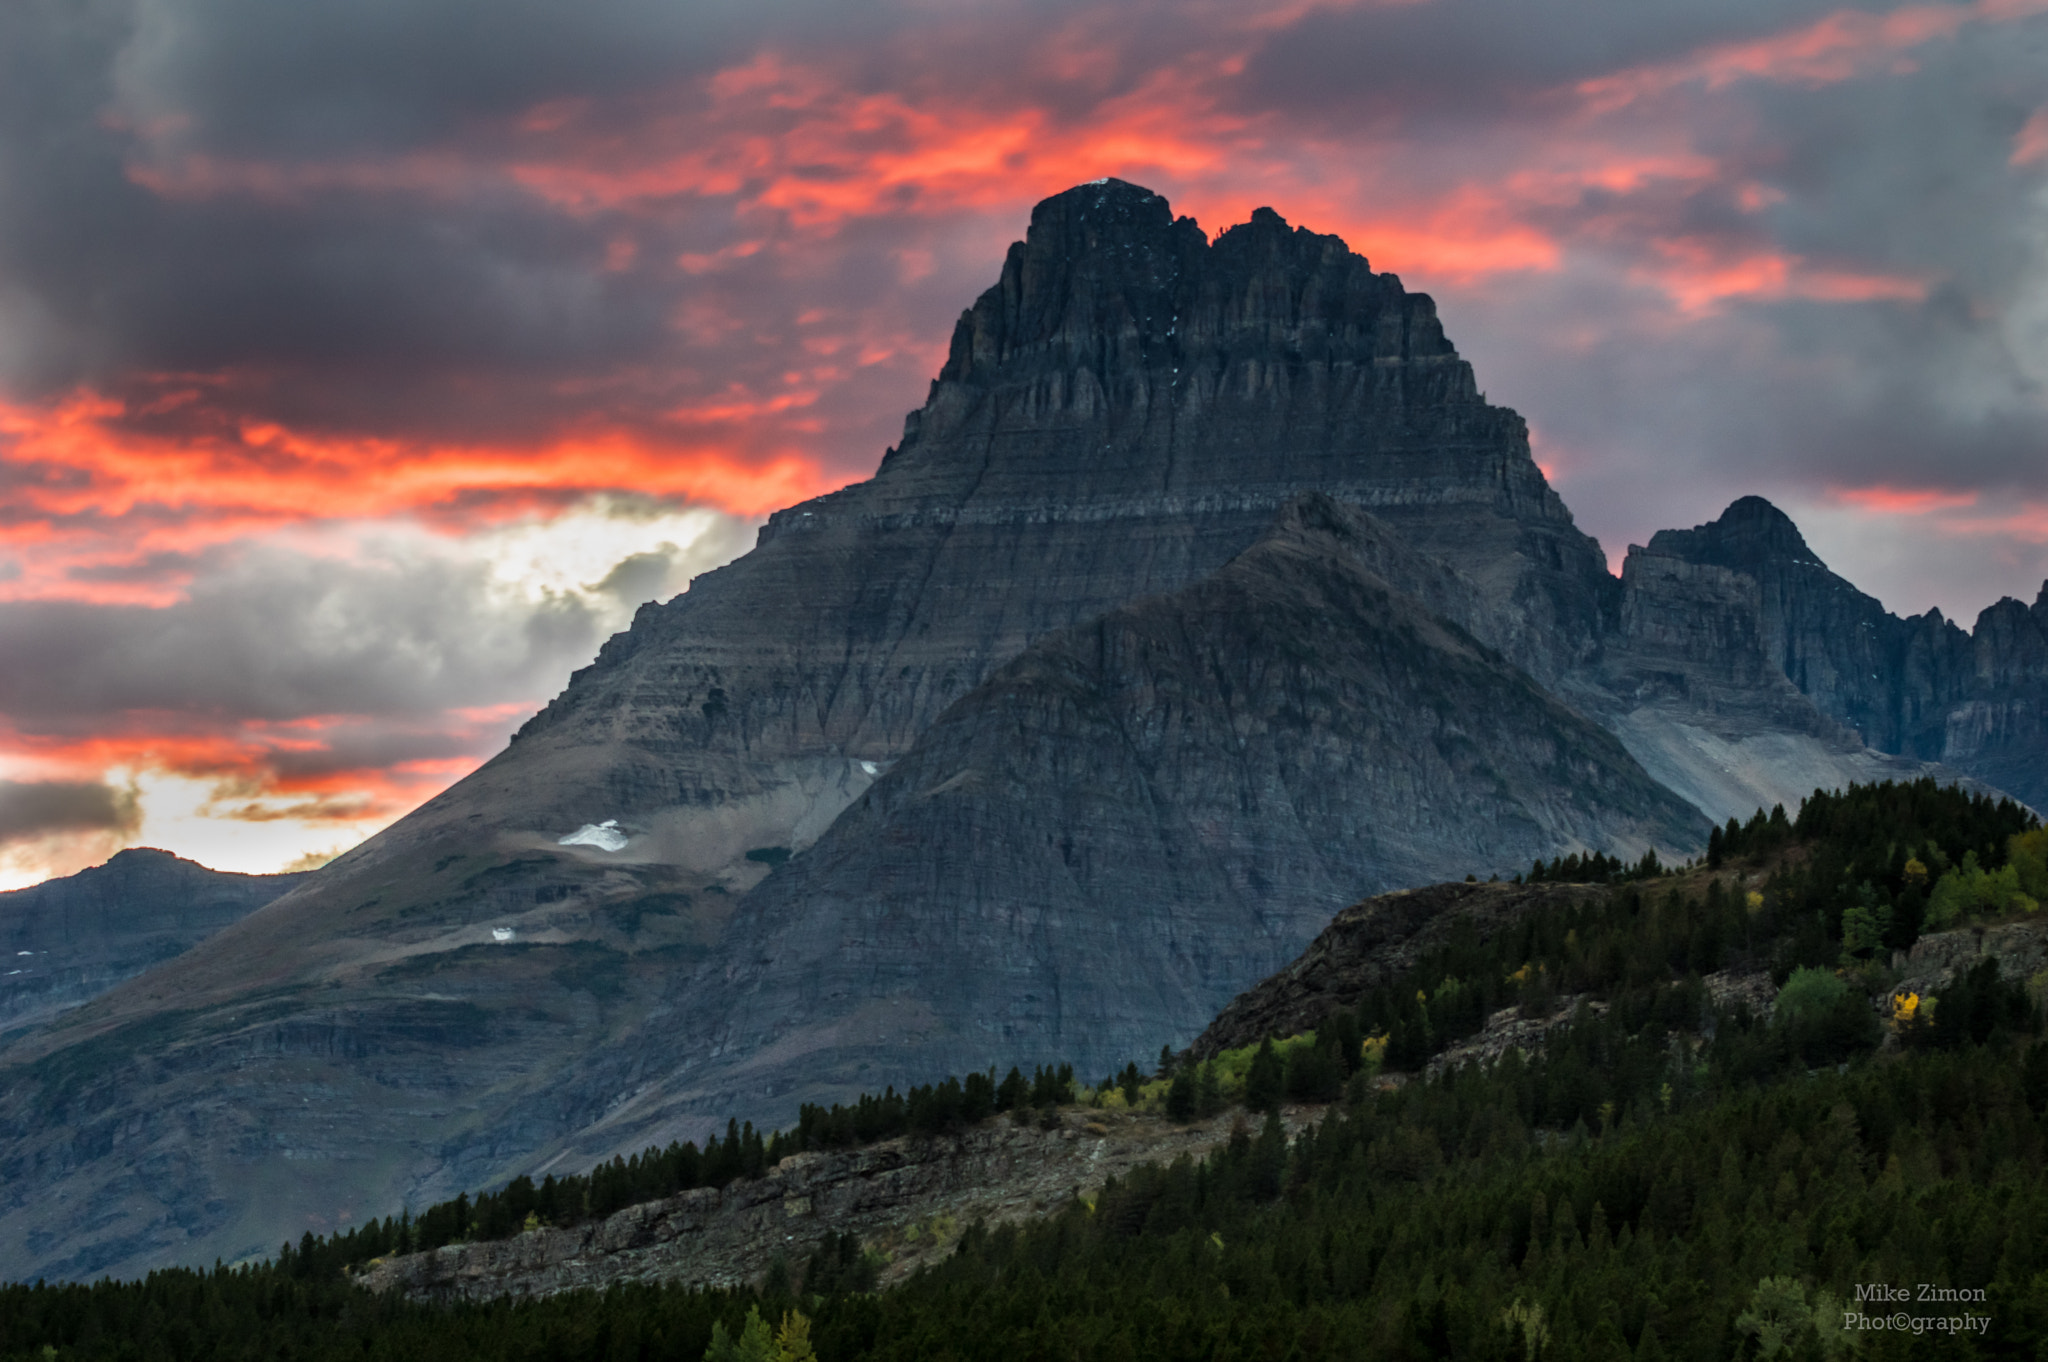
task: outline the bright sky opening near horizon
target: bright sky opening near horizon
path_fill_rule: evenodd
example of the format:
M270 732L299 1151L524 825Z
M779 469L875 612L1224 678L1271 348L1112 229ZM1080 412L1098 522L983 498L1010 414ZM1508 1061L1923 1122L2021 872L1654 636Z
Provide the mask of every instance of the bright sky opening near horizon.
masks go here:
M1267 204L1429 293L1490 398L1528 417L1538 461L1613 562L1660 527L1698 524L1750 492L1788 510L1827 563L1901 614L1937 607L1965 625L2001 595L2033 601L2048 554L2048 0L1848 5L1792 0L1098 0L880 1L470 0L27 0L0 9L0 889L74 871L140 844L243 872L318 864L486 761L636 609L746 549L765 512L869 475L941 362L953 319L990 282L1037 199L1105 175L1154 188L1213 235Z

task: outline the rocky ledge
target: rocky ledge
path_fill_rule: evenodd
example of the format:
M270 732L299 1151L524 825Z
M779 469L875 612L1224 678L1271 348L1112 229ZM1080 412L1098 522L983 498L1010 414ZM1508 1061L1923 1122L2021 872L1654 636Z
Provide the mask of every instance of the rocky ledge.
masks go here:
M1036 1217L1142 1163L1203 1154L1227 1141L1242 1111L1183 1126L1146 1114L1071 1108L1050 1128L998 1119L950 1135L902 1137L853 1150L805 1153L785 1158L764 1176L628 1207L603 1220L567 1228L540 1228L506 1240L464 1244L376 1261L357 1276L369 1288L439 1301L546 1295L625 1282L672 1283L717 1287L760 1280L780 1253L798 1270L827 1234L852 1233L888 1258L882 1282L897 1280L949 1249L959 1233L978 1220L991 1226ZM1287 1112L1290 1135L1320 1113L1316 1107Z

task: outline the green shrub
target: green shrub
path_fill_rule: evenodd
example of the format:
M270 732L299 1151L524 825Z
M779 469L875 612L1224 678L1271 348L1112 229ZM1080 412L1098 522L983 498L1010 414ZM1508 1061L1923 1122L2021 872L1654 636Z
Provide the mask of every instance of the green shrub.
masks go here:
M1781 990L1774 1007L1773 1026L1792 1059L1810 1065L1836 1064L1876 1045L1882 1036L1882 1025L1865 996L1830 971L1809 967L1795 970Z

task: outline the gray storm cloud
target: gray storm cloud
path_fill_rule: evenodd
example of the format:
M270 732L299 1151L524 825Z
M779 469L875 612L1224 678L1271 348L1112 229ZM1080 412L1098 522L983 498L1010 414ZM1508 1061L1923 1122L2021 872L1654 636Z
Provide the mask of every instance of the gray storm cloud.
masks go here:
M25 729L59 731L108 713L151 710L225 714L270 721L346 713L422 716L452 705L485 704L530 697L591 655L607 630L588 604L573 596L517 603L498 600L481 565L427 561L347 564L265 549L194 585L188 601L162 608L47 601L0 603L0 707Z
M162 608L53 601L0 602L0 709L19 732L59 737L89 734L133 716L162 727L343 718L312 747L283 746L267 763L282 774L369 767L469 753L477 739L447 731L438 722L449 709L541 703L645 600L674 595L693 575L730 558L752 532L747 521L718 517L690 544L624 555L601 579L581 590L538 590L500 579L483 546L374 543L355 557L321 556L272 543L204 558L182 601Z
M133 794L98 782L0 780L0 846L57 833L100 832L127 833L138 825L139 813Z

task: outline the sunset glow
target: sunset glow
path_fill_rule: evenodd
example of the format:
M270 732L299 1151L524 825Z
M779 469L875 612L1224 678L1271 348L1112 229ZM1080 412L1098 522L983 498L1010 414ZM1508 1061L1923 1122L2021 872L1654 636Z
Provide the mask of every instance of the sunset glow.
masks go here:
M23 151L22 216L0 212L0 650L0 781L99 782L118 794L107 827L0 827L0 887L70 870L142 841L236 869L273 869L348 846L476 767L644 602L745 549L766 513L869 475L944 358L952 320L990 283L1041 197L1108 175L1147 185L1213 236L1268 205L1428 293L1489 394L1538 426L1541 464L1614 563L1657 528L1702 520L1745 491L1820 510L1846 571L1897 550L1856 526L1899 525L1979 555L1905 580L1962 617L2046 570L2048 242L2038 231L2040 167L2048 162L2048 78L2016 55L2048 29L2048 0L1576 12L1544 25L1489 0L1140 4L877 9L805 20L738 14L729 27L594 7L571 60L561 30L502 19L503 69L480 83L368 11L336 21L386 59L331 69L320 51L249 51L195 12L184 29L113 35L43 109Z
M1950 510L1977 505L1979 498L1976 492L1947 492L1938 490L1879 487L1835 488L1829 490L1838 500L1859 508L1888 515L1921 515L1937 511Z

